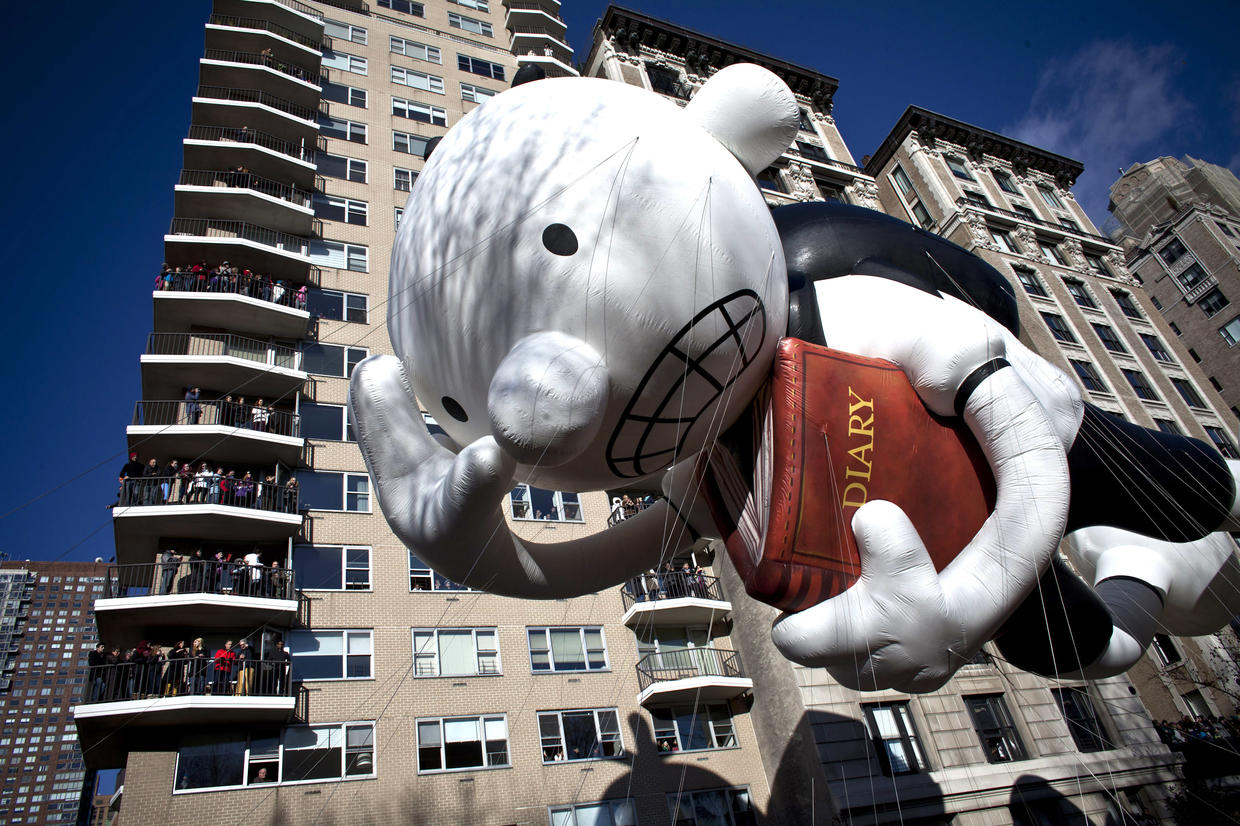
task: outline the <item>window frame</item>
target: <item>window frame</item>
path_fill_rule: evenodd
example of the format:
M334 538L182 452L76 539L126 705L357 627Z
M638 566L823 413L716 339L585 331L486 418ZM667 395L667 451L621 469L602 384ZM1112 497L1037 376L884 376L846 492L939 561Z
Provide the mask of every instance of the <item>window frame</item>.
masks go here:
M511 734L506 713L461 716L421 717L415 719L415 743L417 774L436 774L469 771L482 771L512 767L511 742ZM479 765L446 767L447 761L445 723L458 723L476 720L480 739L473 741L451 741L455 742L478 742L483 762ZM423 728L425 724L438 724L438 744L440 768L423 768ZM491 763L491 754L488 749L487 722L501 722L504 730L504 763Z
M1237 316L1219 328L1218 329L1220 335L1225 341L1229 347L1234 346L1240 341L1240 315Z
M1187 248L1179 237L1173 237L1170 241L1157 251L1156 253L1163 262L1168 265L1174 264L1181 257L1187 253Z
M307 373L314 375L319 375L337 378L350 378L353 369L365 358L370 354L368 348L323 342L304 342L302 352L302 364ZM306 368L305 353L312 348L319 348L325 351L333 348L341 350L341 374L316 372Z
M464 82L460 82L461 94L461 99L465 101L480 104L493 97L498 93L495 91ZM467 90L469 90L469 94L467 96ZM479 95L480 92L484 94Z
M1050 208L1060 210L1065 210L1065 207L1056 193L1047 184L1038 184L1036 187L1044 203Z
M481 36L494 37L494 32L491 23L454 12L448 11L448 22L450 27Z
M366 57L332 49L324 49L322 54L321 65L325 68L368 77L368 67L369 61ZM343 61L337 61L336 58L343 58Z
M1083 256L1089 269L1095 274L1102 277L1114 277L1102 256L1091 252L1085 251Z
M1173 376L1169 376L1168 378L1185 404L1191 408L1200 409L1208 409L1205 401L1201 394L1197 390L1187 379Z
M536 674L588 673L606 672L611 670L605 628L601 625L586 625L580 626L569 625L565 626L526 626L526 641L531 673ZM567 667L557 667L555 660L554 647L551 636L552 631L563 631L576 630L580 644L583 667L579 668ZM589 648L585 633L597 631L601 648ZM532 635L542 633L546 648L535 649L532 645ZM547 665L541 668L535 663L535 652L545 652ZM602 665L592 665L591 652L597 655L601 654Z
M1116 330L1109 325L1099 322L1091 322L1091 326L1102 345L1108 352L1125 355L1131 355L1129 350ZM1105 329L1106 334L1102 333Z
M545 521L578 524L583 524L585 520L579 493L544 489L524 483L516 483L508 494L508 515L516 522L538 522ZM550 518L531 515L518 515L517 503L524 503L528 514L538 513L533 509L534 491L552 494L552 504L556 518ZM578 518L568 518L565 513L575 505ZM518 490L524 490L524 497L517 497Z
M368 226L368 203L364 201L321 193L315 193L312 198L312 206L316 218L359 226ZM320 214L320 208L333 211L331 214Z
M955 155L944 153L943 158L945 163L948 167L950 172L958 179L973 182L977 180L968 169L967 162L963 159Z
M1205 314L1206 318L1212 318L1220 313L1230 305L1230 301L1221 290L1218 286L1214 286L1200 297L1196 302L1197 306ZM1217 301L1213 300L1217 296Z
M358 513L367 514L372 513L372 502L373 494L369 486L369 476L365 473L343 471L308 469L301 469L300 475L324 476L333 475L340 476L341 492L341 508L331 508L315 506L309 503L301 504L302 490L299 490L299 509L338 513ZM349 508L350 496L357 502L366 501L366 510ZM359 490L350 490L350 483L359 486ZM361 488L364 481L364 489Z
M1229 434L1221 427L1217 425L1203 424L1203 428L1220 454L1229 459L1240 459L1240 451L1238 451L1236 445L1231 439Z
M490 10L488 0L448 0L452 3L467 8L489 14Z
M332 269L369 273L369 247L361 245L327 239L313 239L310 245L310 256L313 262L316 254L315 248L334 251L338 250L344 257L345 267L339 267L327 262L335 259L327 256L324 252L319 254L320 261L314 263L319 266L323 266Z
M339 588L307 586L298 582L298 590L337 593L360 592L373 592L373 551L370 545L362 545L302 543L293 545L291 566L295 572L298 548L330 549L339 550L341 584ZM359 571L366 570L366 579L364 587L349 587L349 571ZM365 569L349 563L348 551L365 551L367 556Z
M389 53L397 54L437 65L442 65L442 50L438 47L393 35L389 35ZM414 46L414 51L421 49L421 55L415 53L411 54L408 50L409 46ZM400 48L396 48L399 42Z
M961 696L983 753L988 763L995 764L1018 762L1029 759L1029 755L1019 731L1015 724L1002 693ZM994 731L1001 742L997 746L1008 748L1010 756L992 759L993 752L987 736L988 731ZM997 725L993 728L983 726L975 707L978 702L986 706Z
M1146 320L1145 315L1141 311L1131 293L1112 287L1109 291L1123 315L1128 318L1135 320Z
M1013 270L1016 275L1018 282L1027 294L1031 296L1050 299L1049 293L1037 272L1031 268L1013 266Z
M412 16L421 17L425 17L425 8L423 4L412 0L377 0L378 6L392 10L408 14Z
M369 294L315 287L307 291L308 298L307 307L309 306L309 296L316 295L326 297L340 296L340 318L321 314L317 315L312 313L312 318L343 322L369 324ZM360 299L362 306L358 307L355 299ZM362 317L358 318L355 314L360 311Z
M1018 195L1022 194L1018 188L1012 176L1004 170L995 168L991 170L992 174L1000 190L1006 193L1014 195Z
M410 192L413 184L416 180L418 175L418 171L406 168L393 167L393 188L397 191ZM401 186L401 172L408 176L408 181L405 186Z
M501 64L463 53L457 53L457 68L461 71L501 82L506 82L506 68ZM485 67L485 71L481 70Z
M1067 344L1080 345L1079 339L1065 317L1059 314L1043 310L1039 312L1056 342Z
M1176 361L1167 349L1162 341L1155 334L1138 331L1138 335L1147 348L1154 359L1160 362L1174 364Z
M543 765L623 759L628 755L624 743L618 707L605 708L586 708L540 711L536 713ZM568 755L569 744L566 736L564 715L584 716L589 715L594 727L594 747L598 752L575 758ZM549 744L550 735L545 731L544 723L554 719L556 726L555 744ZM603 715L610 715L615 729L604 730ZM561 757L548 759L548 749L557 749ZM614 754L604 754L605 744L613 744Z
M340 421L339 438L307 434L303 425L303 438L311 440L329 442L356 443L356 435L353 424L351 410L347 404L334 404L302 400L299 405L299 415L308 405L325 410L338 410Z
M1094 365L1090 362L1077 359L1068 359L1082 384L1087 391L1099 393L1110 393L1109 389Z
M361 122L339 118L328 115L320 115L318 122L320 129L320 134L328 138L366 145L368 144L368 124ZM329 128L336 131L329 133L323 131ZM339 124L343 124L343 129L339 128Z
M470 587L462 585L440 575L409 551L408 555L410 578L410 593L428 592L451 593L461 593L473 591ZM415 577L420 579L424 577L428 579L430 587L424 588L418 588L414 586ZM456 587L436 587L442 584ZM421 564L417 566L413 565L415 561Z
M1068 262L1057 244L1047 240L1039 238L1037 241L1039 249L1046 258L1052 263L1059 266L1068 266Z
M637 807L635 798L617 798L613 799L551 805L547 807L549 822L554 826L578 826L577 811L592 810L590 822L596 826L626 826L637 823ZM608 819L605 823L599 820L599 808L606 806Z
M303 683L338 682L352 682L375 679L374 630L370 629L349 628L345 629L290 629L285 634L285 645L291 656L291 667L294 680ZM297 666L296 638L316 635L327 637L340 634L340 672L342 676L312 677L296 674ZM364 657L367 661L366 675L350 675L350 658L359 659ZM368 651L363 654L350 652L350 640L355 639L366 641ZM325 659L331 655L318 655Z
M475 627L411 627L412 676L417 679L503 676L502 663L500 650L498 626L479 626ZM443 650L440 644L441 634L469 632L474 668L473 672L451 673L444 673L442 667ZM428 636L434 647L434 651L419 650L419 635ZM479 643L479 633L491 635L493 642L493 648L483 648ZM421 671L419 665L420 659L430 658L433 667L430 672ZM493 660L493 670L488 670L484 664L484 657L488 654Z
M426 147L431 138L418 135L414 133L409 133L393 130L392 135L393 139L392 146L392 151L425 159ZM413 152L414 140L423 142L421 152ZM402 139L404 143L404 148L401 148Z
M1021 254L1021 250L1009 230L988 225L988 229L993 243L1003 251L1012 254Z
M735 717L728 702L708 702L700 701L695 704L665 705L652 707L648 709L651 719L651 728L659 754L690 753L739 748L740 744L736 732ZM691 729L690 734L695 737L701 737L708 745L692 748L686 747L686 739L679 722L686 718ZM664 739L670 739L674 747L667 750L660 748ZM663 722L655 715L661 711L667 722Z
M418 70L399 66L394 65L390 66L390 81L394 84L426 92L443 95L445 94L445 83L442 77ZM425 79L425 86L411 81Z
M1142 372L1134 368L1121 366L1120 370L1134 393L1140 399L1146 401L1161 402L1162 400L1146 375Z
M870 742L876 753L885 776L894 777L925 773L929 771L929 763L912 712L911 702L907 700L892 700L861 704L864 715L864 723ZM891 711L891 720L896 726L895 737L883 736L876 711ZM903 751L905 762L911 767L903 771L897 771L891 757L891 750L887 747L889 742L898 743Z
M1063 275L1062 280L1066 289L1073 299L1077 306L1085 309L1096 310L1100 310L1099 306L1089 291L1086 283L1084 280Z
M698 796L718 794L724 796L727 802L726 816L735 824L737 813L749 814L751 822L757 819L749 785L706 789L683 790L665 794L671 822L679 826L697 826L699 821L694 813L697 808L695 800ZM737 809L737 802L742 802L743 808Z
M417 101L391 96L392 116L435 125L447 127L447 114L446 109ZM414 111L423 116L414 116ZM421 113L420 109L426 109L425 113Z
M368 45L368 32L366 28L341 21L323 18L324 34L336 38L341 38L347 41L364 45ZM333 26L343 30L343 34L329 30ZM356 36L360 32L360 38Z
M324 152L322 155L345 161L345 176L330 175L324 171L322 172L325 176L364 184L367 183L368 171L368 163L366 160L358 159L332 153ZM360 177L353 177L357 168L360 168Z
M1184 661L1184 656L1170 636L1164 633L1155 633L1151 640L1150 649L1154 654L1161 667L1168 667L1173 666ZM1169 656L1174 653L1174 657Z

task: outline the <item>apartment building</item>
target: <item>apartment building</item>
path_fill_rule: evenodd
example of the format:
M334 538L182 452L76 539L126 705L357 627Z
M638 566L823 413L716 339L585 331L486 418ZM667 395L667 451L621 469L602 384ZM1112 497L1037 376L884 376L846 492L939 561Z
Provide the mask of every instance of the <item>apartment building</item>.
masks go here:
M97 640L92 613L92 602L103 593L106 565L76 562L29 562L5 561L0 563L0 703L3 713L3 728L0 732L0 822L15 824L73 824L85 822L93 806L95 772L85 766L74 725L72 709L88 686L88 657Z

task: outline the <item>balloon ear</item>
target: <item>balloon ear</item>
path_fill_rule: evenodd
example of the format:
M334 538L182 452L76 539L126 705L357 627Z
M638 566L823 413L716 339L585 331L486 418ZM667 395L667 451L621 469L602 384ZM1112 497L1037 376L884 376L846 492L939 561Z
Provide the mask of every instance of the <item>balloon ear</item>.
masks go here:
M756 175L771 164L791 145L798 131L799 113L797 102L788 86L770 71L753 64L734 64L719 71L706 82L685 108L686 113L728 149L752 175Z

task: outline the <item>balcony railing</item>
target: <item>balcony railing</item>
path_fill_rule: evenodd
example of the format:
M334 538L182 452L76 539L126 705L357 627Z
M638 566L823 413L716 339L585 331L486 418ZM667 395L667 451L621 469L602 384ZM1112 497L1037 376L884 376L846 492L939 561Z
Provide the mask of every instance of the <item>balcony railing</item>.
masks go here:
M218 86L199 85L195 96L202 98L260 104L283 112L306 121L316 121L320 114L326 114L325 104L321 103L318 108L301 105L260 90Z
M292 571L284 568L246 564L241 560L225 562L190 560L177 556L177 561L109 566L103 598L152 597L185 594L212 594L282 600L296 600Z
M278 410L266 410L265 421L261 413L255 419L255 407L221 400L205 400L194 402L179 400L156 401L152 400L141 400L136 402L132 424L150 426L222 426L296 438L300 436L300 420L296 413Z
M370 7L368 3L357 0L319 0L325 5L357 12L363 14L370 14Z
M215 696L292 697L289 662L283 660L251 658L239 665L235 658L198 658L190 657L158 662L129 662L91 666L88 670L88 688L82 700L83 705L99 703L187 696Z
M296 0L275 0L275 2L314 18L321 21L323 17L322 13L305 4L301 3Z
M608 527L612 527L633 516L637 513L653 505L656 500L648 500L644 499L631 503L628 507L618 502L614 504L607 521Z
M992 211L1009 217L1016 220L1033 224L1065 234L1092 239L1114 247L1114 242L1104 236L1078 229L1069 228L1057 223L1053 223L1028 215L991 205L983 205L972 203L965 196L957 199L956 204L961 207Z
M205 476L147 476L125 479L119 492L117 507L219 505L284 514L297 514L297 489L277 484L272 485L252 480L248 482L211 473Z
M626 582L622 591L622 598L626 611L635 604L689 598L717 601L726 601L718 577L708 576L691 572L676 571L661 573L651 573L634 577Z
M300 354L296 348L273 344L267 341L226 334L200 333L171 333L151 332L148 337L147 355L170 356L223 356L247 360L258 365L297 370L300 364Z
M190 218L174 217L171 222L169 235L227 238L232 238L249 241L283 251L303 256L309 256L309 239L240 221L203 218ZM321 220L314 223L314 232L321 233Z
M192 125L187 139L231 143L246 143L260 146L301 161L314 164L316 157L316 149L325 149L325 141L316 141L315 147L307 146L305 142L294 142L246 127L228 127Z
M267 31L316 51L321 51L321 40L303 35L278 24L262 19L219 14L212 14L207 22L212 25Z
M317 86L322 84L319 73L294 64L287 64L268 54L215 49L207 49L205 53L205 59L259 66L273 69L288 76Z
M194 170L184 169L177 184L184 186L214 187L248 189L303 207L310 207L313 193L294 186L258 176L248 172L216 170Z
M180 269L162 273L157 278L157 292L191 292L235 294L305 311L307 307L306 295L281 281L272 281L260 275L216 272L208 270L192 271ZM316 267L310 267L307 278L307 284L318 285L322 272Z
M692 648L654 653L644 656L637 662L640 689L644 691L652 685L663 682L702 677L744 678L738 653L729 649L711 648Z

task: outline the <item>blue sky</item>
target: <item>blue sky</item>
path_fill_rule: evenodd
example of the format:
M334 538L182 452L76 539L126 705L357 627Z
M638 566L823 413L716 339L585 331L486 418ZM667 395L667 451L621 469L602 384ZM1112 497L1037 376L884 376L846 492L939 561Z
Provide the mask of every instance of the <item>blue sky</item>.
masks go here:
M151 325L151 286L160 261L202 47L208 0L132 0L108 12L95 3L15 4L2 34L11 74L2 138L12 163L6 175L3 297L12 317L3 329L11 401L0 412L9 441L0 488L0 551L16 559L106 559L113 554L109 504L114 498L116 473L124 459L124 430L139 394L138 359ZM1078 159L1087 166L1076 193L1096 223L1104 221L1107 189L1119 168L1161 155L1193 155L1240 171L1240 61L1233 48L1240 6L1230 0L1176 4L1146 2L949 5L910 3L743 2L739 0L628 0L629 7L839 78L834 116L857 161L877 147L906 106L913 103ZM580 60L588 52L591 28L607 6L601 1L564 0L562 13Z

